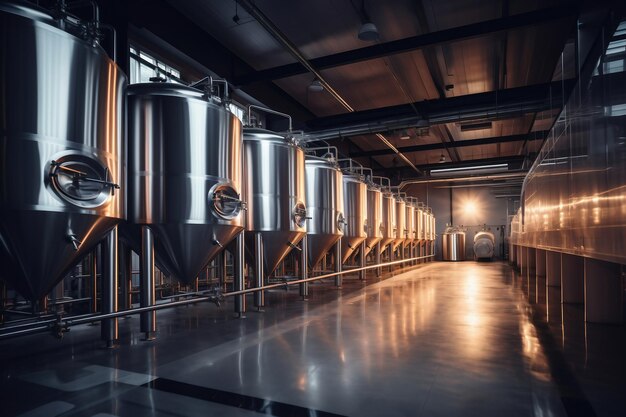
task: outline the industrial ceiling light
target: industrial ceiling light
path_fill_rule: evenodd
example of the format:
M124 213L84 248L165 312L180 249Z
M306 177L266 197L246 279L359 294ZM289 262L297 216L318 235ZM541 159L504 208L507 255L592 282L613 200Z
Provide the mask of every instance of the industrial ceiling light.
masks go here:
M445 155L442 153L439 160L439 163L445 163L446 161Z
M405 129L400 132L400 139L403 140L407 140L411 138L411 137L408 130Z
M309 91L314 92L322 92L324 89L324 87L319 79L315 78L308 87Z
M460 125L460 130L463 132L474 131L478 130L491 129L492 127L492 122L490 121L484 121L486 122L465 123Z
M371 20L365 9L365 0L362 0L361 9L361 15L362 25L359 30L358 35L358 39L365 41L375 41L379 39L379 33L377 28L375 24Z
M379 39L379 33L377 28L375 24L371 22L363 23L359 30L358 35L358 39L365 41L375 41Z

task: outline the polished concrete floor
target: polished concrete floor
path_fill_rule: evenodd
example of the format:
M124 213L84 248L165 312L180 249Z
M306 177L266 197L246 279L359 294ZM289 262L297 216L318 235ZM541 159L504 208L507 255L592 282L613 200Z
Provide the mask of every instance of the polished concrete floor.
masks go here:
M367 283L347 277L340 291L329 282L311 285L311 298L302 302L296 291L271 291L266 312L248 312L245 319L233 318L231 306L196 305L158 312L158 339L151 342L142 341L137 318L120 319L120 346L115 349L102 349L97 326L76 327L61 341L44 334L0 342L0 416L44 416L249 416L262 414L280 416L617 416L626 414L626 346L623 327L583 325L580 306L562 306L541 282L517 275L506 263L431 263L378 279L369 276Z

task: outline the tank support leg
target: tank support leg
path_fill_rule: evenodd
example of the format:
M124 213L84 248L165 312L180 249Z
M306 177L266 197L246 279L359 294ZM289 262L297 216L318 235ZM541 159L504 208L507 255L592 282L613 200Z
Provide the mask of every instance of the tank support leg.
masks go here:
M121 285L120 284L121 289L122 305L124 309L128 309L132 308L132 252L130 248L118 242L119 256L120 257L119 262L122 268Z
M235 242L236 250L234 256L234 261L233 265L234 269L233 286L233 291L240 291L245 289L245 277L244 273L245 251L244 232L242 231L236 238ZM234 305L235 303L235 314L241 318L245 317L246 307L246 303L245 294L235 296Z
M255 288L261 288L264 284L264 256L263 239L261 233L255 233L254 238L255 264L254 268L255 278ZM258 291L254 293L254 305L258 311L261 311L265 305L265 295L264 291Z
M118 230L116 226L106 237L101 245L102 273L101 287L102 289L102 314L118 312ZM118 318L110 318L102 321L101 330L101 337L105 342L107 347L112 348L118 339Z
M381 254L381 244L382 243L378 242L375 249L375 263L380 266L382 257ZM380 277L382 273L382 267L378 267L377 269L376 267L376 277Z
M360 263L360 267L363 268L366 266L366 241L361 242L360 253L360 257L359 255ZM366 280L366 270L361 270L359 273L359 279L362 280Z
M91 313L98 313L97 290L97 250L94 250L91 255L90 273L89 280L89 297L91 298L90 309Z
M301 254L300 252L301 260L301 266L300 270L301 274L301 279L305 279L308 278L308 242L306 234L301 241ZM300 284L300 294L303 300L307 300L309 293L309 284L305 282Z
M154 241L154 236L152 230L146 226L142 226L141 254L140 269L140 307L146 307L153 306L156 302L155 279ZM140 327L145 336L145 340L154 340L156 331L156 311L142 312L140 319L141 323Z
M334 266L335 272L342 272L342 241L340 238L335 245L335 249L334 260L335 264ZM335 286L341 289L342 283L342 275L335 275Z

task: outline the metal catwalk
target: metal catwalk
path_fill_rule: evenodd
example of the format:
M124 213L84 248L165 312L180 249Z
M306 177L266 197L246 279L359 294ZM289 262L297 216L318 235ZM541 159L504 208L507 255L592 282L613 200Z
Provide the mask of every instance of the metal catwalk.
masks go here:
M43 334L3 341L0 345L0 387L3 416L177 416L210 415L249 416L262 414L280 416L454 416L458 415L519 416L618 415L625 405L625 339L622 327L584 324L580 306L552 304L553 295L542 290L546 284L520 276L503 263L432 263L380 280L368 276L368 282L346 278L340 291L328 283L313 283L309 301L299 301L298 291L268 290L266 312L249 312L244 320L233 318L231 305L219 309L203 304L160 311L156 341L144 342L133 317L120 320L121 347L104 350L97 338L98 326L77 326L61 342Z

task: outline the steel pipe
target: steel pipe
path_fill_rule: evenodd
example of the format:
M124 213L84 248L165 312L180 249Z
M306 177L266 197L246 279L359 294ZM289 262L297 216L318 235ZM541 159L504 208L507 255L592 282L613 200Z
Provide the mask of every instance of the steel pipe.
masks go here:
M155 278L154 238L152 230L147 226L142 226L141 256L140 267L140 308L147 308L153 307L156 303ZM141 316L141 330L145 335L146 340L154 340L156 331L156 311L147 309Z

